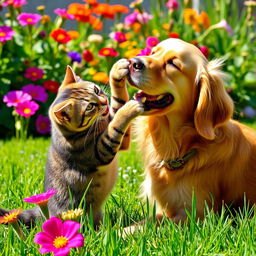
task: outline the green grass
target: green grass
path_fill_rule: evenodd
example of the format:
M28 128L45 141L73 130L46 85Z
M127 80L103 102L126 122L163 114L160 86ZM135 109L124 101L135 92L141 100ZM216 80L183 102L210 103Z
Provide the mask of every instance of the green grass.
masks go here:
M120 152L119 157L120 166L118 183L106 203L104 210L105 214L104 222L99 231L94 231L89 219L84 225L85 247L79 252L73 248L70 255L104 255L108 256L115 255L174 255L200 256L207 255L215 256L238 255L256 255L256 217L248 209L234 215L228 214L224 211L218 215L209 211L204 221L196 221L192 213L189 221L183 225L177 225L166 219L161 227L157 228L153 222L148 221L142 229L124 238L117 235L124 225L144 219L153 214L154 210L139 197L139 187L143 179L142 172L141 156L135 150L135 144L129 152ZM20 207L26 209L32 206L22 202L23 198L43 191L44 169L49 143L49 139L29 139L24 142L15 140L5 141L0 141L0 185L0 207L11 209ZM41 222L30 232L25 230L27 237L26 241L20 241L10 226L0 225L0 255L8 256L13 255L39 255L38 248L40 247L32 242L36 233L41 231Z

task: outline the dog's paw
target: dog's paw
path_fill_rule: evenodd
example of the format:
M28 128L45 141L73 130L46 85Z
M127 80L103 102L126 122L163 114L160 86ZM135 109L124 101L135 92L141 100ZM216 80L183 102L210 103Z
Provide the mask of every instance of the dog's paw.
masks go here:
M123 58L123 59L118 60L113 66L110 72L110 79L113 79L115 81L122 81L127 74L128 74L129 70L129 66L130 62L126 59Z

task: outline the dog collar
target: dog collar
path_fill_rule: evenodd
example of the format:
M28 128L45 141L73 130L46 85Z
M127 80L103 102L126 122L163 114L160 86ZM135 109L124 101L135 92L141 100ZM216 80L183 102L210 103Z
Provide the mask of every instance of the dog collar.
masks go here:
M169 160L163 160L158 163L157 168L165 167L172 171L183 168L183 167L189 160L191 158L197 153L197 149L192 149L185 155L183 157Z

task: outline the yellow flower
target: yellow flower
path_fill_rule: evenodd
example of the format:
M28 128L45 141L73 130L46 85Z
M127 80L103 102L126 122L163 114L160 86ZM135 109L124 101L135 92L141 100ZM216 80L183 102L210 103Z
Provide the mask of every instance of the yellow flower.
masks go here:
M43 5L39 5L38 7L37 5L37 10L40 11L41 11L45 10L45 6Z
M160 35L158 30L157 29L153 29L152 32L153 35L158 37Z
M91 60L89 64L92 66L97 66L99 63L99 59L93 59L92 62Z
M70 210L69 210L66 212L61 213L61 216L60 216L63 221L68 220L75 220L82 216L84 214L84 210L80 208L76 208L78 209Z
M109 79L108 75L106 73L102 72L96 72L98 73L94 74L92 79L97 82L106 83L108 83Z
M186 24L195 25L197 25L198 21L198 15L196 10L195 9L187 8L184 11L184 19Z
M16 221L18 216L22 211L21 209L15 209L11 211L10 212L5 214L4 216L0 217L0 224L4 224L11 223Z
M170 25L166 23L164 23L163 25L162 23L162 28L168 31L169 31L170 27Z
M140 53L141 50L139 49L133 49L126 51L124 55L125 57L129 59L136 56L136 55Z
M89 75L93 76L97 71L93 68L89 68L87 71Z

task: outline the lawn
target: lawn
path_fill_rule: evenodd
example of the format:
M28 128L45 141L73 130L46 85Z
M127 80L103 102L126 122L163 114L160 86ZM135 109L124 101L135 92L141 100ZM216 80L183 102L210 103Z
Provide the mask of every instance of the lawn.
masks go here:
M90 219L83 219L84 226L85 246L80 252L73 248L70 255L149 255L186 255L190 256L199 255L224 255L246 255L251 256L256 254L256 218L253 214L253 210L243 210L243 212L232 215L225 211L217 215L209 211L204 221L195 221L193 211L190 215L190 220L183 225L175 225L169 220L165 220L163 225L159 229L151 222L147 222L143 229L132 235L122 238L118 235L123 226L146 218L154 213L154 209L148 206L147 202L138 197L140 184L143 180L141 158L136 151L136 147L133 143L131 151L119 153L120 166L119 171L119 177L116 187L107 201L104 209L105 215L104 222L99 231L94 231ZM0 207L11 209L21 207L26 210L30 206L22 201L23 198L43 191L44 169L50 139L36 138L23 141L12 140L0 141L1 150L0 155L0 166L1 170L0 177ZM0 227L0 255L39 255L38 246L33 241L35 234L41 231L41 222L31 232L25 231L27 236L26 241L20 241L10 227L2 225ZM252 127L256 128L256 122L249 122Z

